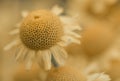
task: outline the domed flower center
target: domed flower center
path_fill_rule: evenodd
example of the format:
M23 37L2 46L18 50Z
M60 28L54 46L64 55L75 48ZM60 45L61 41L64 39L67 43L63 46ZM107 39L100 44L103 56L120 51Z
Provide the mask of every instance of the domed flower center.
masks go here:
M20 37L25 46L26 46L31 49L36 50L44 50L49 48L56 44L58 42L59 42L61 37L63 33L63 28L59 18L57 16L50 12L45 10L37 10L39 11L34 11L29 14L28 15L23 21L20 28Z

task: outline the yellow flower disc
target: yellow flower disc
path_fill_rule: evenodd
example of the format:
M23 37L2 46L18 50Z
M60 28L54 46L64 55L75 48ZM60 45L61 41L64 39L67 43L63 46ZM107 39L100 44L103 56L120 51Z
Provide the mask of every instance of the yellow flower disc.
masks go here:
M34 11L29 14L28 15L23 21L20 28L20 37L25 46L26 46L31 49L36 50L44 50L49 48L56 44L58 42L59 42L61 37L63 33L63 30L62 25L59 18L54 14L46 10L36 10L38 11Z

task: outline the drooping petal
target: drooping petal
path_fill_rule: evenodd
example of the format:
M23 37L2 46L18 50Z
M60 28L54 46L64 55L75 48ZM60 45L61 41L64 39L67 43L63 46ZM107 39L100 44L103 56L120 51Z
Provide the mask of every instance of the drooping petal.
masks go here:
M61 41L56 44L63 47L64 47L68 45L67 43L61 40Z
M13 58L13 59L17 59L16 58L21 49L21 47L20 49L21 45L17 45L19 46L15 46L18 47L14 50L13 54L11 54Z
M59 15L62 13L63 13L63 8L62 8L57 5L55 5L51 10L54 14Z
M6 51L10 49L14 46L18 45L19 43L19 41L17 40L15 40L13 41L6 46L4 48L5 52Z
M63 59L67 59L68 55L66 51L61 47L60 46L56 46L56 47L58 50L58 51L60 54L62 58Z
M26 59L29 52L28 53L28 48L27 50L24 46L23 49L19 58L15 60L20 61L25 61L25 59Z
M70 35L71 35L77 38L81 38L82 37L78 34L72 31L70 31L66 30L65 33L65 34Z
M36 54L36 59L39 65L42 66L43 66L42 53L43 55L42 51L38 51Z
M109 76L103 73L97 73L93 74L88 77L88 81L110 81L111 80Z
M74 38L70 36L66 36L68 35L64 36L63 35L62 40L69 44L72 42L75 43L80 44L80 41L79 40Z
M46 70L50 70L51 68L51 54L49 50L42 51L44 52L43 55L43 59L42 57L45 67Z
M68 24L72 24L73 22L73 18L72 18L68 16L60 16L60 18L63 24ZM71 23L71 22L72 22L72 23Z
M18 53L16 55L15 59L18 60L21 56L23 52L24 48L25 47L20 47L20 49Z
M26 60L25 58L26 65L26 69L29 70L30 70L35 56L35 51L29 51L29 55L28 53Z
M59 51L58 52L59 49L55 46L51 48L51 52L56 62L56 64L57 62L59 66L65 65L64 64L65 59L64 61L63 59Z
M69 23L71 24L64 24L64 31L73 31L78 30L79 31L83 29L78 25L80 24L73 24Z
M10 35L14 35L19 33L19 29L16 29L14 30L9 33Z

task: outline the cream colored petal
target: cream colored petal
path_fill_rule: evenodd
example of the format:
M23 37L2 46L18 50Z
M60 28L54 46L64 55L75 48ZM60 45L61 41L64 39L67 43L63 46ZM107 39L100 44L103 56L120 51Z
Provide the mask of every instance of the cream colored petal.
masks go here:
M55 46L51 48L51 52L56 62L59 66L64 65L64 61L60 54L61 53L57 51L59 50L55 47L57 46Z
M26 65L26 69L29 70L30 70L33 62L33 60L35 56L35 51L29 51L29 55L28 53L26 60L25 58Z
M74 23L74 19L72 17L64 16L60 16L61 21L65 24L69 24Z
M23 19L24 18L28 15L28 12L26 11L22 11L21 16L22 14ZM18 23L14 26L17 28L19 28L21 24L21 22Z
M64 31L69 31L67 30L71 31L78 30L79 31L83 29L77 24L67 24L65 25L64 26Z
M21 45L16 48L19 50L16 50L16 53L14 57L15 57L16 61L19 61L17 62L21 61L25 61L25 59L26 59L29 52L28 53L29 50L25 47L22 45Z
M19 29L16 29L14 30L9 33L10 35L14 35L19 33Z
M64 36L63 35L62 40L69 44L73 42L74 43L80 44L80 40L78 40L70 36Z
M71 37L69 38L73 43L80 44L80 40L75 39Z
M22 61L25 61L29 53L29 50L25 48L24 48L23 52L20 57L21 62Z
M61 6L55 5L51 10L54 14L59 15L62 13L63 13L63 8L59 7Z
M97 73L93 74L89 76L87 81L110 81L111 80L109 76L103 73Z
M72 31L77 30L81 30L81 28L78 22L77 20L76 22L76 18L69 17L65 16L61 16L60 18L63 24L64 28L64 30L68 30Z
M21 47L15 58L17 60L20 58L24 50L24 47Z
M66 36L67 35L71 35L77 38L81 38L82 37L78 34L72 31L67 31L69 30L65 31Z
M13 41L4 47L3 49L6 51L12 48L12 47L17 45L20 44L18 40L15 40Z
M36 58L39 65L40 66L46 70L49 70L51 67L51 58L50 51L48 52L49 51L44 52L46 51L38 51L36 55L37 58Z
M36 54L36 61L38 62L39 66L43 67L44 69L43 59L42 61L43 56L41 55L43 55L42 51L38 51Z
M98 62L94 62L92 63L91 63L85 68L84 73L88 75L89 74L93 72L97 72L100 68L99 67Z
M57 45L64 47L68 45L68 44L63 41L59 42L58 41Z
M69 39L68 41L68 36L64 36L60 38L62 39L61 40L65 42L67 46L68 45L71 43Z
M18 54L21 49L21 47L20 49L21 45L15 46L18 47L14 49L13 54L11 54L13 58L13 59L17 59L16 58Z
M61 64L61 60L60 59L59 54L55 48L55 45L53 49L53 47L51 48L51 52L57 64Z
M82 28L77 24L75 25L73 25L73 28L71 25L71 30L82 30Z
M42 52L44 54L42 56L44 57L42 57L45 67L46 70L50 70L51 68L51 54L49 50L46 50Z
M68 55L67 52L62 48L64 47L57 46L55 47L59 50L58 51L60 54L62 58L67 59Z
M46 70L45 67L45 65L43 59L44 52L40 51L39 50L36 54L36 60L40 67Z

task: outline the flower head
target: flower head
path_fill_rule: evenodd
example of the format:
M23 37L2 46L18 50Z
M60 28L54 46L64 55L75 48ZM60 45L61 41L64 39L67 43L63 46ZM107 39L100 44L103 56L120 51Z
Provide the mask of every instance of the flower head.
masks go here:
M61 22L59 18L55 15L49 11L45 10L36 10L38 11L34 11L29 14L28 15L23 21L20 28L20 37L25 46L34 50L43 50L48 49L53 46L58 42L59 42L61 37L63 34L63 27Z
M11 43L7 46L6 45L5 50L7 50L13 47L18 47L14 49L18 52L14 54L16 60L20 62L20 61L24 61L25 62L28 69L31 67L33 61L37 61L39 65L44 64L44 68L48 70L49 69L51 68L52 63L56 66L60 66L64 64L65 59L67 58L67 54L63 47L66 46L72 42L76 43L80 43L81 42L77 39L81 37L76 33L73 31L78 30L80 30L79 24L73 19L75 18L71 18L67 16L60 16L61 12L62 14L63 9L58 7L59 6L55 6L51 11L45 10L40 10L34 11L28 14L29 13L23 13L23 17L25 17L22 22L18 25L17 29L9 33L13 35L16 34L18 35L16 40Z
M52 69L50 71L48 74L46 81L86 81L86 77L77 71L77 70L67 66L62 66L64 67L60 67Z

